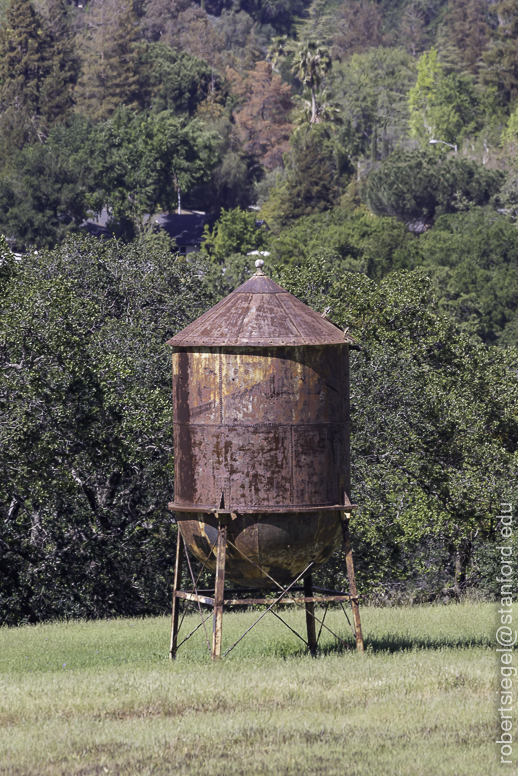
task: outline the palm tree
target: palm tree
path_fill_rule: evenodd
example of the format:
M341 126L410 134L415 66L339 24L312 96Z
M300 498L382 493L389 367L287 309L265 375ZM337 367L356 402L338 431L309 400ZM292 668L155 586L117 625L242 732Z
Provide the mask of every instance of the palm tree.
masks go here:
M291 70L309 91L311 96L311 109L310 124L318 123L319 118L319 107L317 101L317 93L326 75L331 68L331 58L328 49L317 42L307 41L297 47Z

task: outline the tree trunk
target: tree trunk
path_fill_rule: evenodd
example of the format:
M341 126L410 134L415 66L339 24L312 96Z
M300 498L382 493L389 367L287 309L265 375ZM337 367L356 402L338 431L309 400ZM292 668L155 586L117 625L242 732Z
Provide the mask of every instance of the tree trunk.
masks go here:
M467 538L462 538L457 546L455 562L455 584L454 586L455 592L459 595L465 587L466 583L468 568L471 562L472 554L472 542Z

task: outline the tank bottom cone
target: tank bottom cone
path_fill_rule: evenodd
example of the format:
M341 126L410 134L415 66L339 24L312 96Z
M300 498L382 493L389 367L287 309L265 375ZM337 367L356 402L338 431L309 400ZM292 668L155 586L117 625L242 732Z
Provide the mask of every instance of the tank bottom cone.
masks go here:
M225 577L240 585L251 587L271 587L271 579L284 586L290 584L312 563L311 572L326 562L340 543L342 537L340 517L340 511L317 510L313 512L288 513L239 514L232 519L228 518ZM216 557L215 553L219 520L214 514L182 512L177 514L177 521L185 543L196 558L205 564L210 571L214 572L216 568Z

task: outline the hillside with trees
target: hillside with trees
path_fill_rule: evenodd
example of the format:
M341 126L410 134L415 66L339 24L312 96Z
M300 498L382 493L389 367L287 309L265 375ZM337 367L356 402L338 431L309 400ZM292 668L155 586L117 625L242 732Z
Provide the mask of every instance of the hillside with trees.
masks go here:
M300 298L351 331L363 347L352 363L354 498L363 507L355 523L359 581L365 593L381 599L398 595L454 597L470 586L490 594L499 499L513 500L518 456L518 0L285 0L281 2L200 0L82 0L6 0L0 6L0 232L5 235L0 258L0 622L35 621L55 616L161 613L167 606L174 527L165 507L174 486L166 340L251 274L256 251L267 252L267 272ZM180 257L166 235L155 228L156 215L175 212L210 214L201 253ZM83 224L104 213L112 240L85 237ZM340 559L322 571L325 583L342 584Z

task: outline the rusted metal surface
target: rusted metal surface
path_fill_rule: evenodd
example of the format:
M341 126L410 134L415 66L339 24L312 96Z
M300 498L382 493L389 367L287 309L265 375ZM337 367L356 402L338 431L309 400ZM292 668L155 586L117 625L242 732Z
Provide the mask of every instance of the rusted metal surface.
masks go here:
M342 515L342 527L344 547L351 599L351 603L353 615L356 646L358 652L364 654L364 645L361 625L359 608L353 561L350 535L349 528L349 514L344 512Z
M208 551L214 543L221 513L234 513L228 529L237 548L286 584L312 559L318 566L326 561L340 541L340 514L349 480L349 454L348 356L347 345L304 348L177 348L173 354L175 455L175 508L182 535L196 556L213 570L215 560ZM259 584L260 578L238 557L229 552L227 575L241 584Z
M341 539L340 510L349 503L349 395L348 342L342 331L283 290L260 272L169 342L173 345L173 396L175 451L175 501L169 506L175 510L180 531L189 549L212 571L216 571L215 545L222 520L227 524L228 538L225 574L237 584L265 587L273 579L284 586L291 583L309 563L315 568L327 561Z
M321 604L332 602L348 602L352 597L347 594L341 595L317 596L307 597L303 596L284 598L280 603L284 604L313 603ZM272 602L272 598L225 598L223 602L225 606L249 606L269 604ZM199 602L208 606L214 606L214 598L199 594L195 594L183 591L177 591L176 596L180 599L195 602Z
M325 507L337 509L344 505L344 492L347 488L349 461L348 353L346 345L308 348L176 348L173 357L173 400L175 443L175 506L179 510L196 505L201 510L227 510L241 513L266 507L280 511Z
M357 605L358 601L349 595L334 591L316 588L320 591L332 594L314 596L310 571L313 565L311 561L286 588L274 581L277 598L253 598L249 599L237 598L226 599L224 586L227 547L237 548L228 540L226 523L220 523L216 543L214 548L217 558L214 597L202 594L213 591L198 590L186 546L185 551L193 586L192 593L175 589L173 598L197 604L202 622L188 634L177 647L179 647L201 627L205 628L206 618L201 611L201 603L213 608L213 640L210 649L212 661L217 660L221 657L222 645L222 623L224 606L243 606L268 605L267 609L223 655L224 658L267 613L271 612L305 643L312 655L316 655L319 639L323 629L329 632L347 648L347 643L324 623L330 601L336 601L343 609L343 602L348 600ZM280 604L303 605L306 611L307 641L274 611L274 607ZM173 619L173 631L171 643L175 645L175 655L179 629L178 618ZM323 620L315 615L315 604L325 604ZM180 556L177 552L176 573L178 578ZM293 596L293 592L305 592L304 596ZM303 588L296 584L302 578L304 583ZM321 625L316 637L316 623ZM179 546L183 543L180 536ZM245 589L236 590L243 593ZM247 588L253 590L257 588Z
M347 342L354 346L354 340L337 326L301 302L260 271L232 293L171 339L168 344L175 346L237 346L242 345L265 346L285 346L340 344Z
M317 640L315 622L315 606L313 598L313 592L312 577L310 573L304 580L304 599L306 614L307 642L311 656L315 656L317 651Z
M218 517L225 515L230 515L232 519L236 519L239 514L254 514L273 513L278 511L278 506L267 506L269 505L250 507L240 507L238 511L233 511L221 509L217 509L208 505L197 504L196 509L207 514L212 514ZM292 506L288 505L283 507L283 512L302 514L305 512L313 512L315 507ZM192 512L192 505L187 505L176 502L168 502L168 508L170 511L183 512ZM319 511L341 511L344 507L344 503L339 504L320 506ZM347 509L357 509L357 505L348 504Z
M215 580L214 603L213 640L212 641L212 660L217 660L221 657L222 637L222 625L225 589L226 552L227 544L227 526L225 522L220 522L218 529L218 534L216 548L216 575Z
M169 655L170 659L174 659L178 648L177 638L179 627L179 601L177 594L181 586L182 566L182 562L184 550L184 543L180 532L177 539L177 545L175 571L173 587L172 615L170 648Z
M244 515L239 517L228 526L228 537L238 550L227 547L226 575L239 584L254 586L263 586L271 584L266 573L282 585L290 582L312 561L316 568L325 562L340 543L340 512L312 512L300 516L280 513L257 516ZM216 559L214 553L210 551L218 532L218 519L212 516L197 513L177 515L178 524L184 539L195 556L204 563L209 570L216 572ZM250 559L255 565L248 564L243 555ZM265 572L259 571L258 566Z

